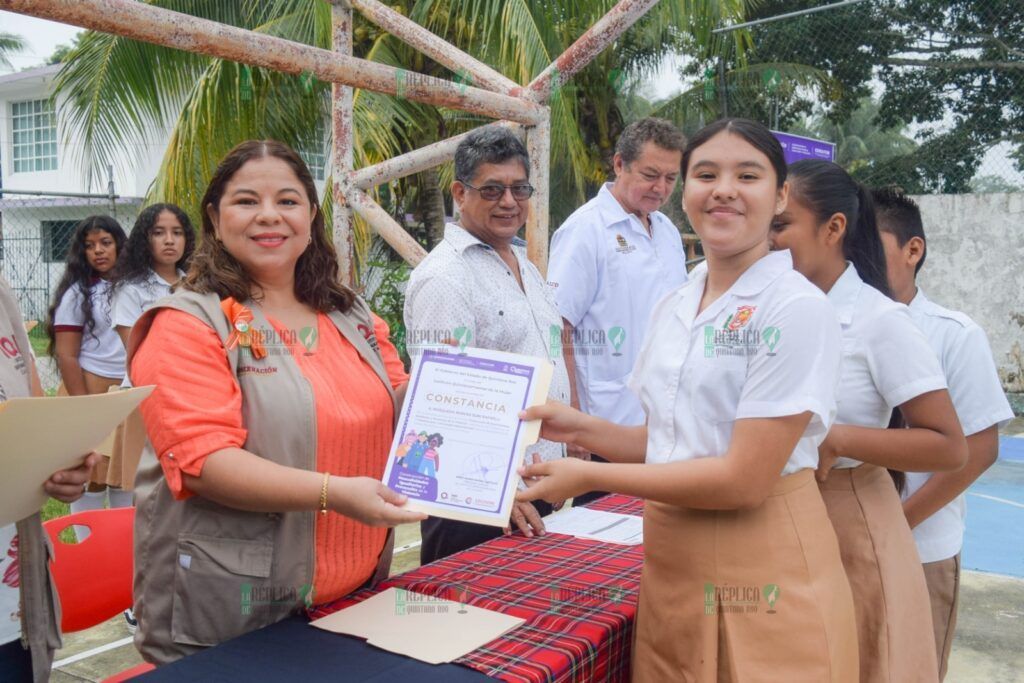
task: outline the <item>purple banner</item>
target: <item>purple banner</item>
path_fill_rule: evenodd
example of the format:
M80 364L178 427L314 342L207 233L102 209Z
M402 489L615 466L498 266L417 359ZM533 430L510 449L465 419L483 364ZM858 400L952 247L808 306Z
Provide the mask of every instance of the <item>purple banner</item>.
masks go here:
M772 131L783 147L785 159L788 164L804 159L819 159L829 161L835 161L835 147L834 143L776 131Z

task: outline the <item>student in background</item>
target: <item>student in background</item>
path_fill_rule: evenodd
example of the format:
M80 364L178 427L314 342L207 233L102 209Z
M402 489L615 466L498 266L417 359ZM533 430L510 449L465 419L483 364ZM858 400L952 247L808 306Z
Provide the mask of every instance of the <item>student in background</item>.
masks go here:
M920 210L915 202L897 188L882 188L873 191L877 222L886 256L888 276L894 299L909 306L910 314L937 354L949 387L949 392L968 445L968 463L958 472L915 472L907 474L903 498L903 511L912 530L923 567L930 600L940 679L944 678L955 630L961 566L960 557L965 526L965 490L997 460L999 445L998 428L1013 418L1013 412L1002 389L985 332L965 314L947 309L929 300L916 284L916 277L925 261L926 243Z
M787 204L786 166L780 144L763 125L743 119L722 119L702 129L690 141L682 158L684 208L704 246L709 267L655 305L649 331L630 382L647 412L647 425L619 426L555 402L527 410L524 419L542 419L543 438L576 443L609 456L611 463L593 463L571 458L529 465L520 471L531 487L517 498L558 500L595 488L647 498L644 514L644 560L632 666L634 681L857 681L858 669L854 606L835 537L814 478L819 446L833 420L840 359L840 330L834 312L822 292L793 269L789 252L769 253L768 233L772 220ZM756 598L757 612L745 607ZM773 609L776 597L786 608Z
M966 458L966 446L936 357L904 306L890 300L883 252L869 192L834 163L810 159L790 165L790 203L772 226L772 248L791 250L794 267L829 296L842 326L842 365L836 422L821 446L818 476L823 497L836 533L856 605L861 682L933 682L937 679L927 592L913 540L904 518L898 494L885 467L903 471L959 469ZM900 408L909 429L887 429L893 409Z
M120 385L125 375L125 349L111 323L111 277L118 257L126 241L125 233L116 220L108 216L97 215L85 218L77 226L71 241L66 261L66 270L58 286L49 312L47 330L50 341L50 352L55 358L63 381L58 393L71 396L104 393L111 387ZM70 506L72 512L103 508L107 494L108 459L104 458L92 471L92 478L84 495ZM111 491L110 507L131 506L131 493ZM111 458L119 459L119 444L115 443Z
M195 232L187 215L175 204L159 203L145 208L139 215L116 266L113 278L113 323L118 334L126 345L131 328L144 311L157 300L171 293L171 288L185 276L195 245Z

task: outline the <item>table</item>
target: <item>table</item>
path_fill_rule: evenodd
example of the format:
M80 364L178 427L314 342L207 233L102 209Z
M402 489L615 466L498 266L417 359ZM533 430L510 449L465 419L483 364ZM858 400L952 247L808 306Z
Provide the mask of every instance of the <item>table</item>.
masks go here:
M361 601L386 588L397 587L507 613L526 619L526 623L450 665L433 666L376 649L361 640L310 628L301 617L295 617L170 664L142 678L146 681L309 680L328 678L332 680L476 681L487 677L520 683L579 683L628 681L632 638L642 560L642 546L620 546L555 534L529 539L517 534L501 537L387 580L372 590L367 589L315 610L310 616L320 617ZM612 494L590 504L595 509L640 515L643 503L638 499Z

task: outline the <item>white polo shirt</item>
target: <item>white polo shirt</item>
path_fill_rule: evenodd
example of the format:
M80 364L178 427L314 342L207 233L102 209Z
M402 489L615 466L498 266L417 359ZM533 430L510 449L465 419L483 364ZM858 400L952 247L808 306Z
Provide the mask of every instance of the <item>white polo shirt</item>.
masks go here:
M769 253L748 269L726 293L698 314L698 308L705 288L706 272L700 274L656 304L648 334L629 385L638 394L648 417L647 462L654 463L722 456L727 452L736 419L769 418L812 412L811 422L785 465L783 475L818 466L818 447L833 422L840 361L840 330L832 307L821 291L793 269L789 250Z
M852 263L828 293L828 298L835 308L842 328L842 366L836 423L876 428L887 428L894 408L924 393L946 388L946 381L937 358L923 335L914 323L906 306L894 301L863 282ZM851 458L839 457L834 468L853 468L863 463Z
M90 287L90 297L94 327L87 330L82 305L84 298L81 287L77 284L68 289L59 303L54 314L54 328L56 332L66 331L79 332L83 335L78 360L82 369L102 377L121 379L125 376L125 349L120 338L113 327L111 319L111 286L109 281L99 280Z
M624 425L643 425L644 414L639 401L626 384L642 344L654 305L666 294L674 290L686 281L685 255L679 231L667 216L658 211L649 215L650 235L636 216L626 212L612 194L610 183L603 185L597 196L575 211L553 235L547 280L555 287L555 297L561 316L574 326L575 364L580 408L585 412Z
M172 284L167 282L154 271L150 269L144 277L116 285L112 300L112 323L114 327L121 326L132 327L145 310L149 308L155 301L171 294ZM177 274L180 280L185 274L179 270Z
M970 436L995 425L1001 427L1014 416L1001 385L985 332L965 314L947 309L932 302L919 290L909 306L911 317L922 331L937 355L949 386L950 395L965 435ZM935 562L951 558L960 552L963 541L966 508L965 497L961 495L914 528L913 533L922 562ZM920 489L931 477L932 473L907 473L904 500Z

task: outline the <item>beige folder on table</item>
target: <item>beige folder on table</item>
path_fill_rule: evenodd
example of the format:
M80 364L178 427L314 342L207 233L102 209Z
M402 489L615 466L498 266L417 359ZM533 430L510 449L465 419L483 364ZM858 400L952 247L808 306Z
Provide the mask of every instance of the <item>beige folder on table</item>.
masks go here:
M14 398L0 404L0 527L19 520L40 510L48 498L42 485L54 472L81 464L84 455L96 448L133 409L153 391L153 385L113 393L81 396Z
M524 619L458 602L412 592L397 588L390 588L364 601L314 621L310 625L329 631L365 638L370 645L433 664L450 662L469 653L524 623Z

